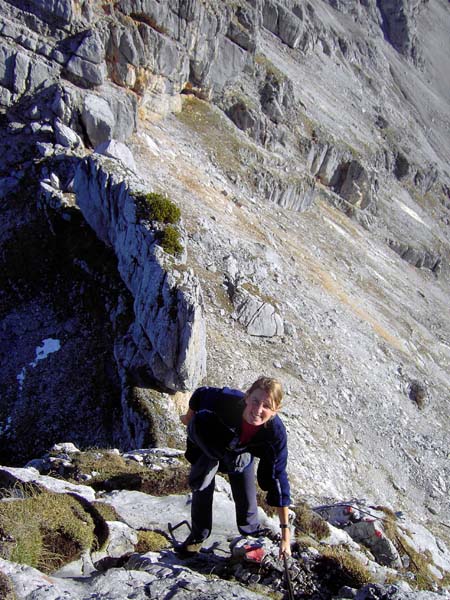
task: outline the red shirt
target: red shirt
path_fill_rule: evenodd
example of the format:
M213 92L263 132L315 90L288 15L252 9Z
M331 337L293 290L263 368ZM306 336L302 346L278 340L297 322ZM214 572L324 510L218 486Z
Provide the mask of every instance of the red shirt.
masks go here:
M242 424L240 438L240 445L244 446L252 439L262 425L258 426L253 425L248 423L245 419L242 419Z

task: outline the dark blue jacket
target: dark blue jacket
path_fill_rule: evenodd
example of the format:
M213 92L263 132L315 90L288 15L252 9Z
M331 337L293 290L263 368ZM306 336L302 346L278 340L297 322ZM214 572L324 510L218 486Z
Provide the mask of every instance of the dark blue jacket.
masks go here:
M286 470L288 454L286 430L280 418L277 414L257 431L255 435L245 447L236 447L236 443L239 439L241 430L243 412L245 408L244 393L238 390L227 388L200 387L194 392L189 403L190 408L197 413L204 410L214 412L219 418L215 430L207 432L208 437L215 446L222 445L224 449L230 447L236 448L237 452L249 452L260 459L257 472L258 483L262 490L267 491L267 503L272 506L289 506L291 502L290 495L290 488ZM188 445L186 456L191 463L195 462L201 452L196 446Z

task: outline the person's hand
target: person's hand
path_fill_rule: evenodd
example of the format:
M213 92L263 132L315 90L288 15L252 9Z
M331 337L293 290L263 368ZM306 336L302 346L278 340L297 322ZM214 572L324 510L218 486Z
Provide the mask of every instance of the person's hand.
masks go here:
M183 425L187 426L191 420L195 413L194 412L191 408L189 408L186 414L180 416L180 420L183 424Z
M290 544L290 541L282 539L280 543L279 553L279 557L281 560L284 556L289 557L292 555Z

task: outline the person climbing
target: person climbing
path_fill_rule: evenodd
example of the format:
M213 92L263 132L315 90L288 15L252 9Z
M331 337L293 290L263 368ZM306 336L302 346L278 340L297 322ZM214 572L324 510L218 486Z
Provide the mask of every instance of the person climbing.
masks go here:
M254 461L254 457L259 457L257 479L260 487L267 493L266 498L269 505L277 508L281 528L280 557L291 554L288 518L288 507L290 503L290 487L286 470L288 453L285 427L277 413L281 407L283 393L281 383L273 378L259 377L245 393L237 389L208 387L198 388L190 398L188 412L180 417L183 424L187 426L187 439L186 458L191 464L189 483L192 490L191 519L191 532L185 541L175 548L178 554L188 556L199 551L203 541L209 537L212 527L212 510L216 471L227 473L230 483L235 507L238 530L243 536L258 536L263 532L258 519Z

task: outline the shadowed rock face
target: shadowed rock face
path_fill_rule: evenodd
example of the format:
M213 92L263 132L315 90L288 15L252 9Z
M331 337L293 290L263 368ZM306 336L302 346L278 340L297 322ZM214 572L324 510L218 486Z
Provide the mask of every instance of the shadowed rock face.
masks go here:
M3 372L0 414L0 443L5 459L18 462L63 437L85 445L101 443L125 447L184 440L176 419L188 399L173 393L189 391L207 375L209 384L245 387L260 374L277 374L286 386L286 420L290 430L293 482L296 493L367 495L389 503L393 497L425 516L448 513L448 369L449 225L449 91L445 83L449 68L449 3L334 0L310 3L286 0L165 2L128 0L113 3L0 0L2 23L0 39L0 170L1 324ZM140 191L167 193L181 209L183 219L177 226L184 248L179 257L165 256L156 243L164 225L139 222L129 191L135 183ZM124 151L131 174L110 149L126 141L134 160ZM233 300L226 291L229 278L245 293ZM91 156L93 147L113 155L109 160Z

